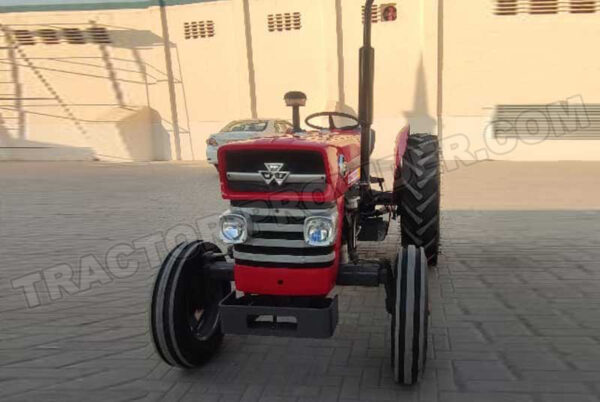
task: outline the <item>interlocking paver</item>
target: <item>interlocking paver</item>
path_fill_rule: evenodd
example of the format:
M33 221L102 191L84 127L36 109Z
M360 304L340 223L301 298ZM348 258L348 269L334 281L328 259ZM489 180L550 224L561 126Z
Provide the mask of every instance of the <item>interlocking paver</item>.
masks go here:
M160 259L166 254L165 237L172 243L182 224L206 230L227 205L218 195L218 181L213 169L202 164L0 163L0 400L95 401L142 400L244 402L275 401L506 401L515 402L596 401L600 393L600 252L600 200L572 200L578 210L567 210L564 186L545 187L549 205L527 206L527 194L537 183L510 187L512 177L506 177L506 193L486 194L478 186L486 183L486 172L508 165L484 163L444 176L443 251L439 266L431 270L432 312L428 368L422 383L413 389L394 385L389 364L389 319L384 310L384 289L335 288L340 297L340 322L333 339L319 340L227 336L220 353L207 365L190 373L170 368L158 359L149 341L147 314L149 294ZM21 289L13 289L12 280L37 272L44 279L44 269L67 263L74 269L72 280L50 290L37 283L40 306L29 308ZM368 257L393 257L400 239L395 224L385 244L361 244L361 252ZM106 259L107 251L121 243L136 251L121 259L119 268ZM561 165L522 164L523 177L532 169L543 169L560 178ZM81 284L81 263L83 257L88 264L96 260L103 271L87 271L88 279ZM511 211L500 210L502 197L510 197ZM600 164L589 164L590 180L600 172ZM141 245L150 246L159 239L155 253L147 255ZM125 269L128 263L134 264L128 275ZM58 290L64 297L52 300ZM552 191L561 192L561 197L552 197ZM469 188L461 177L469 177Z

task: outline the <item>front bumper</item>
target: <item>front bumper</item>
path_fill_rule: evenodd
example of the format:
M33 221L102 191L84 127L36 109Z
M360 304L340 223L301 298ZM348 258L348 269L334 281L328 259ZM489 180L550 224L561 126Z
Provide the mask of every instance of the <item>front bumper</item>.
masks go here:
M291 300L252 295L245 295L237 298L235 290L220 302L221 327L224 333L243 335L258 335L309 338L328 338L333 335L338 322L338 304L337 295L332 298L320 298L311 300L309 305L302 303L295 303Z

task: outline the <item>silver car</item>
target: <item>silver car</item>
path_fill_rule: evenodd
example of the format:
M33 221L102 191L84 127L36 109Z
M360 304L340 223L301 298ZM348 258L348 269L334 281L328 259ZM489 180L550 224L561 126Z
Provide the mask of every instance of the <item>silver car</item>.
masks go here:
M210 135L206 141L207 146L206 153L208 162L214 165L218 168L217 151L220 146L231 142L244 140L267 136L275 134L285 133L293 128L292 124L285 120L269 119L250 119L248 120L241 120L233 121L227 125L218 133Z

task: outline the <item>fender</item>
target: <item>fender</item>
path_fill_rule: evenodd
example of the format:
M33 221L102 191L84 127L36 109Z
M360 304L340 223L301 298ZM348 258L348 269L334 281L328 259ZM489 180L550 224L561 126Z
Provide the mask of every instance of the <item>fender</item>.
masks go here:
M408 138L410 131L410 125L405 125L399 132L396 137L395 142L395 152L394 150L395 158L395 171L401 167L402 161L403 156L406 150Z
M394 177L393 188L392 196L395 203L398 203L400 199L401 175L402 161L405 151L406 151L408 138L410 131L410 125L406 125L399 131L396 137L395 142L395 148L394 152L395 156Z

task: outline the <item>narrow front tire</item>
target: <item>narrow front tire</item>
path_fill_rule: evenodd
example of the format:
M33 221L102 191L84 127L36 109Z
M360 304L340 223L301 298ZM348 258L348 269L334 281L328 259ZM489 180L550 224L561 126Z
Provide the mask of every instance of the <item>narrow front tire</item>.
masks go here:
M423 374L426 362L429 313L428 292L427 260L424 249L411 246L401 249L393 269L394 307L392 313L391 338L391 352L393 376L397 383L405 385L414 385L419 381Z
M206 268L207 261L210 254L220 253L218 247L210 243L199 241L182 243L170 252L162 264L155 281L150 310L150 323L153 343L157 352L163 361L172 366L182 368L191 368L199 366L211 357L221 344L223 337L220 325L219 303L231 290L231 282L211 279Z

